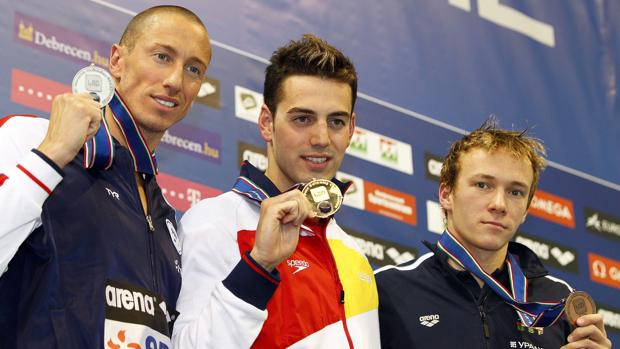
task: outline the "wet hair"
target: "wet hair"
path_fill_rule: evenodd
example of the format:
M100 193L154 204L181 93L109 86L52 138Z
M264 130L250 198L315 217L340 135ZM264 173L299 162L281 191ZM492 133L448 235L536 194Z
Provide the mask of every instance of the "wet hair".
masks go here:
M121 37L119 44L128 48L129 52L133 49L139 37L147 31L150 20L154 15L165 13L177 14L186 18L186 19L199 25L207 32L205 25L197 15L184 7L172 5L162 5L149 8L139 13L132 18L125 29L125 30Z
M473 149L483 149L489 152L497 150L502 150L506 151L518 159L527 159L531 165L533 172L533 177L528 198L528 208L537 187L540 174L545 166L545 149L541 141L528 135L528 129L521 131L511 131L498 128L498 123L493 115L478 128L452 144L447 155L444 160L442 169L440 175L440 182L452 189L455 189L460 169L460 164L459 160L462 155Z
M350 59L337 49L326 42L312 34L305 34L299 41L291 41L286 45L277 49L270 58L270 64L266 69L263 93L265 104L275 116L277 104L282 100L282 85L285 79L293 75L308 76L314 76L339 82L346 83L350 86L352 95L351 106L353 110L357 94L357 74L354 66Z

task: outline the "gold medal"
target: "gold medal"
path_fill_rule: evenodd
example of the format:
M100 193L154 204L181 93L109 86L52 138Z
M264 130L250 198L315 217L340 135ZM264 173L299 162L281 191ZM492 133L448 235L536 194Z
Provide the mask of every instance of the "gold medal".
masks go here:
M575 325L578 318L584 315L596 313L596 306L593 300L586 292L580 291L573 292L566 298L564 312L567 318L571 324Z
M334 214L340 207L343 200L343 196L339 188L331 181L323 179L314 179L303 187L302 192L312 205L313 210L318 218L326 218Z

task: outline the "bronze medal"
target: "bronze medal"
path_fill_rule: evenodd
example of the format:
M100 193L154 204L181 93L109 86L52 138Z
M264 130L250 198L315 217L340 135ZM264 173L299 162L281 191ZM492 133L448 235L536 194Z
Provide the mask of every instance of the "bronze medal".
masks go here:
M302 192L312 205L313 210L318 218L326 218L334 214L341 206L343 199L341 191L334 183L329 180L321 179L314 179L303 187Z
M575 325L578 318L584 315L596 313L596 306L593 300L586 292L580 291L573 292L566 298L564 312L567 318L571 324Z

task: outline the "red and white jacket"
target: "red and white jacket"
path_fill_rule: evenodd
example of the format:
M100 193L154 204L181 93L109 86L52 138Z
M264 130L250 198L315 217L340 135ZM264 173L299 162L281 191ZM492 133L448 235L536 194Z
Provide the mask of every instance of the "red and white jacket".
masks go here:
M260 198L252 193L243 193L235 189L215 198L204 200L189 210L181 220L183 283L176 307L180 314L175 324L172 342L178 348L378 348L380 344L378 320L378 297L372 269L363 253L354 240L339 227L333 218L323 220L317 225L303 224L297 250L276 268L277 272L268 273L252 260L249 253L253 246L260 208ZM280 193L265 175L245 162L241 170L241 178L263 196L273 196Z

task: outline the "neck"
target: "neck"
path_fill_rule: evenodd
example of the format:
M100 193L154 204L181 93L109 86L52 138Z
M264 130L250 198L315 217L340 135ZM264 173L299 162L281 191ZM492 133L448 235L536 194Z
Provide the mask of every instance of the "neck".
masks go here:
M122 146L127 147L127 142L123 134L118 125L114 120L112 113L109 107L106 107L105 116L106 121L111 134ZM145 130L140 126L140 130L145 139L151 153L156 147L160 141L163 134L154 134Z

